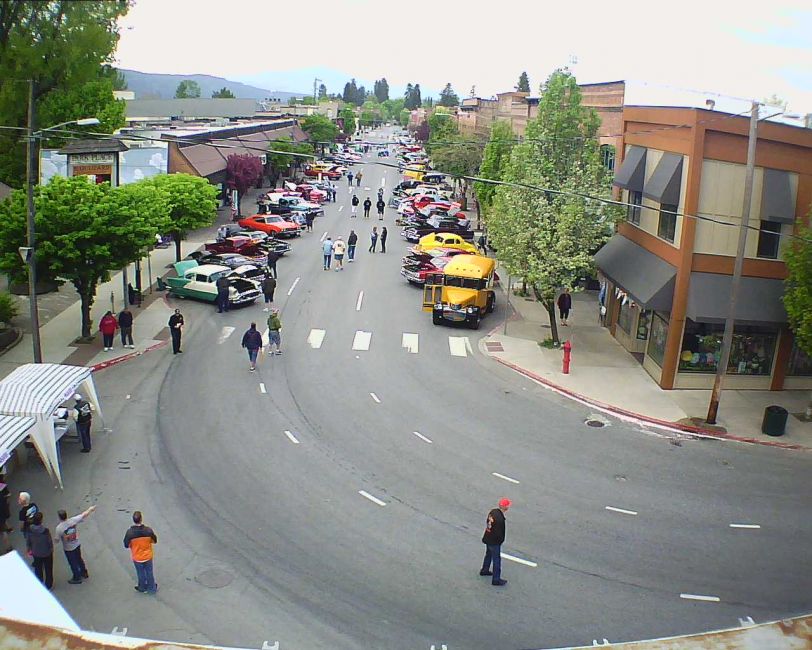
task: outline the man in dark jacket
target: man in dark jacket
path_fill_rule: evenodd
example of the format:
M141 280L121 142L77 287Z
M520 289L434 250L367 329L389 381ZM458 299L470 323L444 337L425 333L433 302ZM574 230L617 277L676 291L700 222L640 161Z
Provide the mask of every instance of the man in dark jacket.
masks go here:
M124 547L130 550L132 560L134 564L138 581L135 590L144 593L155 594L158 590L158 586L155 582L153 568L153 545L157 543L157 536L151 528L144 525L142 521L142 512L134 511L132 517L134 525L127 530L123 541Z
M271 276L269 271L264 277L261 284L261 288L263 293L265 304L266 305L263 310L265 312L269 312L269 304L273 302L275 290L277 285L276 279Z
M376 204L379 220L383 220L384 217L385 203L380 195Z
M118 317L122 346L126 348L134 349L133 336L132 338L133 315L127 306L119 313Z
M381 252L384 253L386 252L386 242L388 234L387 228L384 226L382 229L380 234Z
M181 347L181 343L182 329L184 325L184 318L179 309L175 309L174 313L170 318L168 322L168 326L170 330L173 350L173 354L177 354L182 352Z
M355 218L357 215L357 208L360 202L357 195L353 195L351 202L351 218Z
M77 393L74 395L75 403L74 407L77 433L79 434L82 444L81 453L89 453L92 447L90 434L92 423L92 409L90 404L81 394Z
M33 559L33 566L34 572L38 579L50 590L53 584L53 541L50 530L42 525L43 517L42 511L38 511L33 517L27 540L27 548Z
M504 586L508 582L501 578L501 546L504 541L506 524L505 515L511 505L511 500L502 497L498 504L498 508L492 510L488 513L485 530L482 541L486 546L486 551L480 576L492 576L492 586ZM492 562L493 571L489 570Z
M568 321L567 323L572 304L572 297L568 288L565 288L563 292L558 296L557 305L559 308L561 322L563 326L568 326Z
M370 214L370 210L372 206L372 203L369 197L368 197L364 200L363 204L364 212L364 218L369 218Z
M347 250L348 260L351 264L354 260L354 256L358 238L356 233L351 229L347 242L348 249Z
M229 311L229 289L230 285L227 277L224 275L216 279L218 313L227 312Z
M267 264L269 270L272 271L274 279L278 279L276 264L281 257L280 253L274 251L270 251L268 255Z
M250 363L249 370L254 373L256 366L256 362L259 351L263 344L262 336L256 328L256 323L252 322L248 331L245 332L242 341L242 347L247 349Z

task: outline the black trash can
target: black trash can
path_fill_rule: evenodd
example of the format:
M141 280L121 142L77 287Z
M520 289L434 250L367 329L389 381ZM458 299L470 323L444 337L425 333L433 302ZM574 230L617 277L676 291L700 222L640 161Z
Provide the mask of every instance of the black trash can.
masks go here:
M784 435L788 416L788 411L782 407L776 405L772 405L765 408L761 431L767 435L776 437Z

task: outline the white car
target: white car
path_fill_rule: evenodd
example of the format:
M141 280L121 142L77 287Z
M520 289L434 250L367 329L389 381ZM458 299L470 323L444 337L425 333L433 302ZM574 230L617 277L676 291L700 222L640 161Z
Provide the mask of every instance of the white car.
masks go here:
M194 261L183 261L174 264L177 276L165 279L170 293L182 297L187 297L214 303L217 299L217 289L216 282L222 276L228 277L229 283L229 304L236 305L253 303L261 296L261 292L255 282L232 274L232 268L211 264L199 265Z

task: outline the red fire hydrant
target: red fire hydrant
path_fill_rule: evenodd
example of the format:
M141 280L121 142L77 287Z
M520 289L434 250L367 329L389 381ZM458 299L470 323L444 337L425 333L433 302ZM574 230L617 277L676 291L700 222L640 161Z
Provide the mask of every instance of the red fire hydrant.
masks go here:
M571 358L571 352L572 346L569 340L566 340L563 345L563 374L569 374Z

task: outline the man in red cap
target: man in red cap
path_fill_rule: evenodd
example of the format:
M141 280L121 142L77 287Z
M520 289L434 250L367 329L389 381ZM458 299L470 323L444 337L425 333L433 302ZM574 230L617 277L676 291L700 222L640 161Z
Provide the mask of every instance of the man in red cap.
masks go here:
M507 498L502 498L498 504L498 508L492 510L488 513L485 530L482 541L486 546L486 551L480 576L492 576L492 586L504 586L508 581L501 578L501 546L505 538L505 529L506 525L505 514L511 506L511 501ZM493 571L489 570L492 562Z

